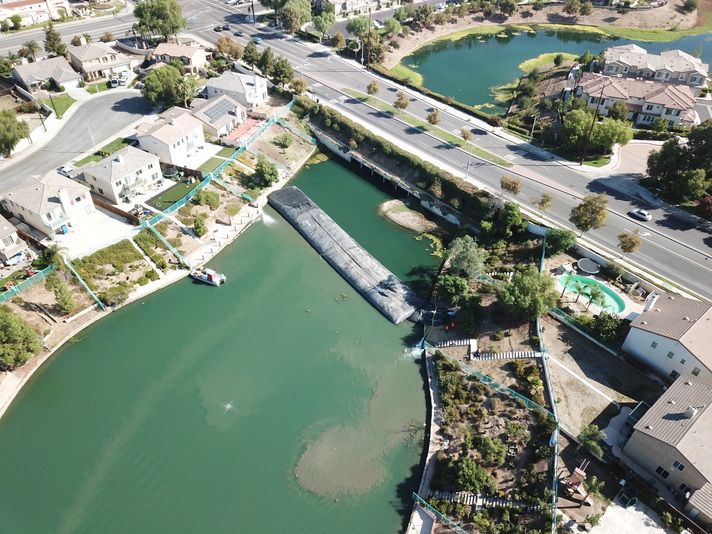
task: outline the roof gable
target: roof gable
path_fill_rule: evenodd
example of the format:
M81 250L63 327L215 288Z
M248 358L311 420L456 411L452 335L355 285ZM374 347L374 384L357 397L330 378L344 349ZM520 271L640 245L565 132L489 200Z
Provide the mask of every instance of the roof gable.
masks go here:
M72 199L90 191L87 187L61 175L54 170L43 175L35 175L25 179L22 184L3 192L3 197L23 207L32 213L42 215L56 208L60 203L58 196L58 191L63 188Z

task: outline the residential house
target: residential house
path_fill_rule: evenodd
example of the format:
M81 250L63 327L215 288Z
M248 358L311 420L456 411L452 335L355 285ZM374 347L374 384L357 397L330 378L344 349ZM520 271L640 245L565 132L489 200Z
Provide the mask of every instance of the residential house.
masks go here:
M25 242L18 237L17 230L7 219L0 215L0 262L5 262L10 258L21 252L27 250L27 246Z
M666 486L681 500L689 517L704 526L712 525L712 455L707 448L712 431L712 385L692 377L682 375L634 425L633 432L624 447L623 452L653 477L657 482Z
M266 79L254 74L243 74L230 71L226 71L220 76L216 78L211 78L205 86L205 91L209 99L223 95L227 95L242 105L248 110L263 103L266 99L268 94Z
M698 96L706 84L709 65L704 63L699 59L679 50L667 50L658 55L650 54L644 49L634 44L608 48L604 54L604 63L601 70L603 74L611 76L635 78L689 86L694 96Z
M186 73L197 74L204 69L207 62L207 56L204 48L195 46L188 46L166 43L160 43L153 52L153 56L157 62L168 64L172 61L179 61L184 65L183 72Z
M131 59L123 53L116 51L105 43L98 42L96 43L90 43L78 46L68 46L67 48L71 64L88 81L106 77L112 74L118 74L131 70Z
M346 14L351 13L358 14L362 12L366 14L368 7L376 4L371 0L317 0L316 5L317 9L323 11L328 3L333 3L336 14ZM384 5L388 3L384 1Z
M67 16L71 13L68 0L22 0L15 2L4 2L0 3L0 20L4 20L8 19L14 15L20 15L22 18L22 26L28 26L61 19Z
M16 84L20 85L29 91L37 89L42 85L46 83L52 83L58 87L63 86L67 88L77 87L82 76L76 72L70 65L64 57L55 57L47 59L15 66L12 70L12 76Z
M640 360L648 366L663 375L675 379L681 375L692 375L705 382L712 383L712 338L710 334L712 330L712 304L686 298L671 294L653 294L649 298L642 313L632 321L629 332L622 346L622 350Z
M60 233L69 233L69 228L78 226L96 211L88 187L63 176L53 170L44 175L36 175L25 179L22 184L1 192L3 206L7 212L40 231L49 235Z
M215 137L221 137L225 136L240 125L244 123L246 119L246 110L244 106L226 94L219 97L206 100L204 99L197 99L193 100L190 111L193 116L201 121L203 125L203 130L205 134Z
M159 116L158 120L141 124L137 129L137 135L141 148L159 157L160 161L180 166L187 166L188 158L204 146L203 123L188 112L179 109L178 111L169 110Z
M126 201L136 194L146 193L162 176L158 156L138 149L132 146L128 146L101 161L89 163L82 167L84 180L93 192L100 195L116 204Z
M585 99L589 108L598 109L598 114L607 116L610 108L616 101L623 101L629 109L629 117L638 125L651 125L660 117L666 120L669 127L676 126L691 127L697 125L701 122L698 114L694 109L696 101L688 86L667 84L628 78L618 78L587 72L582 75L574 94Z

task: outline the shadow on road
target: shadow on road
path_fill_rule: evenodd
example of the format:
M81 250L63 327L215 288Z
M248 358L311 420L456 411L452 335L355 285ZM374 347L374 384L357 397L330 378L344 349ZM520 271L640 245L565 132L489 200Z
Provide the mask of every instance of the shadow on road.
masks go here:
M145 115L150 113L152 109L152 105L144 98L139 95L134 96L129 96L118 101L112 105L112 110L115 112L120 112L141 115Z

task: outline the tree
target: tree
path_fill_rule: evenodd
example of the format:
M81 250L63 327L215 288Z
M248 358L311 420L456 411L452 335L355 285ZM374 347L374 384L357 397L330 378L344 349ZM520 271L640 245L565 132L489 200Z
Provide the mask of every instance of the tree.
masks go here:
M392 37L396 37L400 34L401 30L401 24L396 18L392 17L385 20L384 23L383 31L385 35L391 35Z
M369 19L366 15L353 18L349 19L346 25L346 31L351 34L355 35L356 37L361 38L365 37L370 30L370 26Z
M82 40L81 36L77 35L76 35L71 39L70 44L73 46L81 46L82 44Z
M88 33L83 33L82 36L84 39L85 43L92 43L93 41L93 37Z
M19 30L22 26L22 16L17 14L14 14L10 16L10 22L11 22L13 26L13 30Z
M618 341L621 335L621 329L623 322L618 316L604 312L602 312L595 317L593 322L591 325L591 329L597 338L601 341L608 344L612 344Z
M245 48L243 54L243 61L252 69L256 65L257 65L260 59L260 53L253 41L250 41Z
M613 105L609 108L608 115L609 118L621 121L627 121L629 112L627 105L621 100L616 100Z
M308 87L308 83L306 79L299 77L301 78L296 78L291 81L290 85L291 91L297 95L300 95L304 93Z
M367 92L369 95L373 95L377 94L380 90L380 88L377 81L373 80L368 84L367 88Z
M115 40L113 33L107 30L100 38L100 41L106 43L111 42Z
M23 47L29 54L33 61L36 61L36 55L41 49L39 44L35 40L31 40L24 43Z
M593 7L592 2L588 1L585 1L581 3L579 10L579 14L583 16L587 16L591 15L593 11Z
M294 73L290 62L285 57L280 57L275 62L271 77L272 82L277 85L284 86L288 85L294 79Z
M282 10L281 15L282 22L284 26L288 31L295 32L300 30L302 26L306 24L312 20L311 13L311 3L307 0L289 0Z
M293 143L293 139L289 132L285 132L276 138L275 137L275 141L280 147L285 149L290 147Z
M593 229L599 229L606 225L607 214L608 198L606 193L586 195L580 204L571 209L569 219L581 233L580 235Z
M371 63L381 63L385 56L385 45L381 41L379 34L375 30L368 32L366 39L366 49L368 53L368 61Z
M457 275L443 274L437 278L437 287L439 296L451 302L457 298L467 293L469 287L468 280Z
M507 446L503 443L501 439L488 436L482 439L479 448L479 450L485 463L501 465L506 462Z
M142 35L152 35L157 34L163 37L167 41L185 27L187 21L183 16L183 9L177 0L149 0L151 1L138 3L134 9L134 15L138 20L138 28Z
M395 107L399 109L403 110L407 108L409 104L409 99L407 95L402 91L398 91L397 96L397 98L394 104Z
M589 112L584 109L576 109L568 112L560 129L560 135L564 147L572 151L577 152L582 150L591 128L591 124L595 119Z
M694 201L704 194L711 184L707 178L704 169L692 169L682 172L680 176L681 186L679 193L682 200Z
M188 108L189 101L191 101L197 96L198 90L198 82L196 77L192 75L189 76L181 77L175 82L175 98L181 100L185 108Z
M487 486L490 480L490 474L472 458L465 456L461 456L452 462L451 466L454 472L455 485L454 489L478 493Z
M588 477L583 481L583 485L586 491L586 493L580 505L582 506L591 494L599 498L603 498L602 497L601 491L605 485L605 481L599 481L596 475L592 475L591 477Z
M14 110L0 110L0 155L8 158L21 139L29 137L30 131L28 123L24 120L18 120Z
M515 196L520 194L523 188L523 180L520 178L516 178L508 175L504 175L500 180L500 186L502 190L510 193Z
M270 77L273 71L275 62L273 53L269 45L263 52L260 57L256 65L264 76Z
M470 141L471 140L473 136L472 131L468 128L462 128L461 131L461 137L466 143Z
M221 55L235 60L239 60L243 57L244 51L243 47L237 42L226 36L221 36L218 40L215 46L216 51L220 53Z
M258 158L258 162L256 166L256 177L266 186L270 186L278 180L279 174L276 164L269 162L263 154L259 154Z
M64 254L66 253L66 249L57 244L52 244L41 252L39 259L42 265L46 267L53 266L58 271L65 269L66 265L64 259Z
M576 449L577 453L581 448L598 456L602 456L603 452L598 442L604 437L604 433L600 430L598 426L594 424L590 424L583 429L578 437L580 441Z
M470 235L467 235L453 239L447 251L447 257L452 271L457 274L462 274L470 279L480 276L485 270L485 264L488 254L484 249L478 248L475 240Z
M320 40L324 38L332 29L335 23L335 8L333 3L327 1L325 10L319 15L313 18L313 22L316 30L322 34Z
M516 0L501 0L499 3L499 8L501 13L507 17L511 16L515 14L518 6Z
M265 0L260 2L262 6L268 9L273 9L278 20L282 10L287 3L288 0Z
M684 11L689 12L696 11L694 10L698 9L699 4L699 0L685 0L685 1L682 7Z
M168 65L156 69L146 76L141 92L146 99L152 103L162 103L167 106L171 106L181 102L182 97L179 93L179 87L181 76L180 70L172 66Z
M72 294L62 279L55 273L51 273L46 279L46 285L54 292L58 307L59 307L60 315L67 315L73 312L76 308L76 303Z
M591 304L595 304L603 309L606 303L606 296L604 291L599 285L595 284L588 284L585 286L587 289L587 296L589 301L586 310L590 308Z
M61 35L54 27L53 23L51 21L45 28L44 50L52 56L62 56L66 55L67 51L66 45L62 42Z
M554 279L546 273L541 273L534 267L529 267L515 275L511 283L505 285L501 291L499 297L500 302L506 311L516 317L527 320L534 320L556 305L558 294L554 287Z
M660 132L660 133L664 132L668 130L668 123L666 119L662 117L658 117L653 123L651 127L653 131Z
M629 233L627 232L623 232L617 236L619 241L618 247L622 250L623 254L633 253L639 250L642 244L642 239L640 236L639 228L634 231Z
M517 233L525 229L527 224L520 211L519 205L513 202L507 202L499 212L497 216L496 227L497 233L507 238L511 237L515 233Z
M704 196L700 201L697 207L699 215L709 220L712 220L712 196Z
M427 120L429 124L433 125L437 125L440 121L440 117L439 112L437 109L433 109L432 111L427 114Z
M561 229L551 228L546 231L545 237L546 235L547 255L555 256L570 249L576 242L576 236L574 232L567 229Z
M331 46L335 48L338 52L339 51L346 47L346 43L344 35L339 31L332 37L331 42Z
M615 144L626 145L633 137L633 132L631 124L627 121L616 120L608 118L595 125L590 141L590 148L592 152L603 154L609 154Z
M543 216L544 212L548 211L553 205L554 196L547 192L542 193L540 198L532 197L529 198L530 203L538 207L541 211Z
M574 15L578 14L581 8L581 4L580 0L568 0L564 5L563 12L570 15Z
M8 307L5 306L0 309L0 365L6 369L12 369L23 364L40 352L42 348L43 344L35 330L26 322L21 318L10 311Z
M193 230L197 237L201 237L205 235L208 231L207 227L205 223L205 218L202 214L197 214L194 219Z

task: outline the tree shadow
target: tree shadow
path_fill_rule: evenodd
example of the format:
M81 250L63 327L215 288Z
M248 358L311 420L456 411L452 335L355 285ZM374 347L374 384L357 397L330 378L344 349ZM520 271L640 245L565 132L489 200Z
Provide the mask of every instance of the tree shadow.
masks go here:
M115 112L120 112L138 115L145 115L149 114L153 107L146 99L141 96L130 96L115 102L112 106L112 110Z

